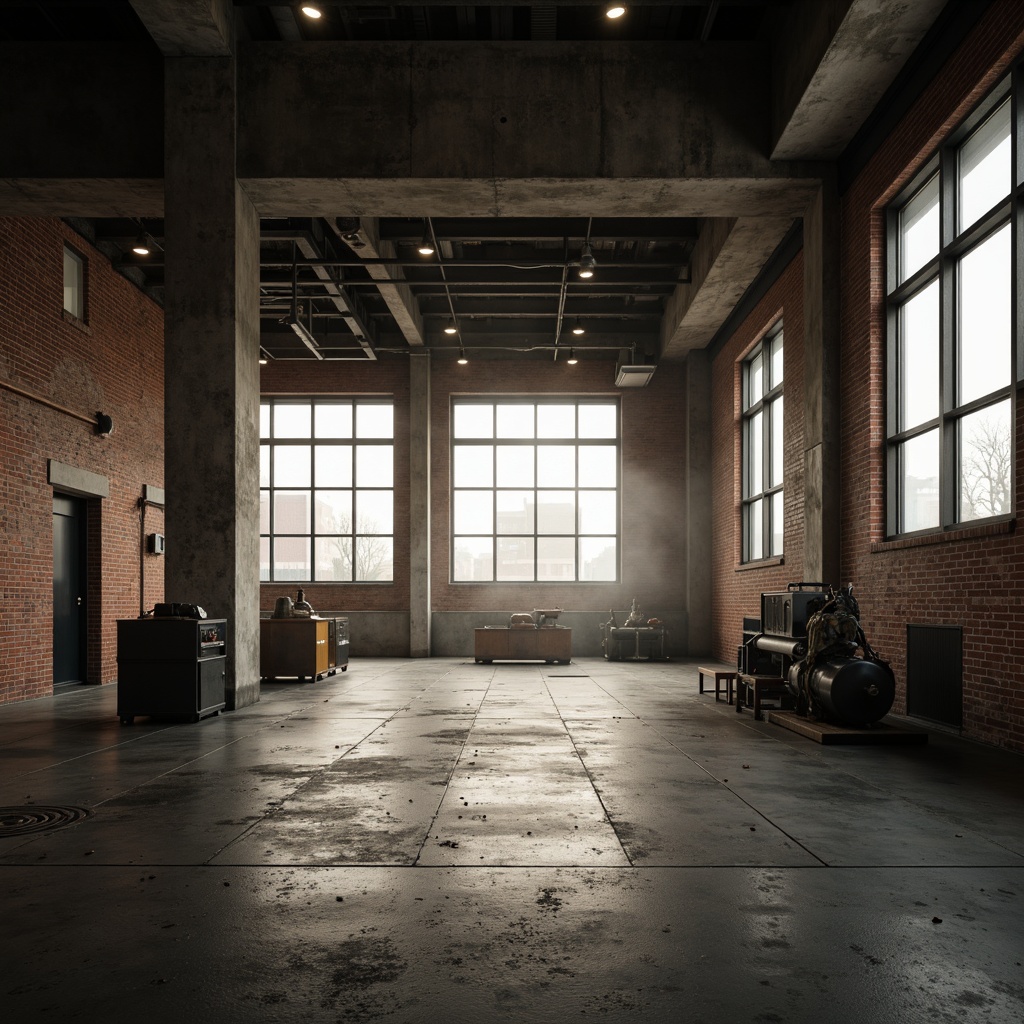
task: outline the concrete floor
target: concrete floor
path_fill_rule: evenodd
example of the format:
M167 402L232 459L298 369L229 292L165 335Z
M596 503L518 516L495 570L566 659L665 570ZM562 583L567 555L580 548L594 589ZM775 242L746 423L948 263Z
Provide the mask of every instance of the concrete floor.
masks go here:
M1024 1019L1024 793L1021 758L936 733L918 747L822 747L697 693L696 663L614 663L582 658L568 666L476 665L466 660L354 660L349 672L314 684L264 684L260 704L195 724L117 723L115 687L81 689L0 709L0 805L77 805L93 812L87 819L49 832L0 838L2 1016L5 1021L260 1022L560 1022L583 1019L617 1022L1015 1022Z

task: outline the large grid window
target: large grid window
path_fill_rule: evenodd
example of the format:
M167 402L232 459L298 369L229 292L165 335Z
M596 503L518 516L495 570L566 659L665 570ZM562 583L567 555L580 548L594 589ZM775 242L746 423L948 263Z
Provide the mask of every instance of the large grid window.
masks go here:
M759 344L742 364L743 431L742 438L743 491L742 506L743 562L754 561L783 555L784 526L783 487L784 451L783 392L783 331L781 323Z
M452 406L451 455L452 477L452 578L454 582L566 582L615 581L618 577L619 488L620 458L618 401L606 399L569 399L561 397L552 400L454 399Z
M890 536L940 529L1012 512L1014 382L1017 374L1014 316L1017 268L1012 226L1020 208L1013 155L1018 133L1012 117L1010 83L1007 79L934 158L888 212L888 302L887 531Z
M266 399L260 406L260 580L265 581L342 582L389 582L393 580L394 535L393 464L393 404L390 400Z

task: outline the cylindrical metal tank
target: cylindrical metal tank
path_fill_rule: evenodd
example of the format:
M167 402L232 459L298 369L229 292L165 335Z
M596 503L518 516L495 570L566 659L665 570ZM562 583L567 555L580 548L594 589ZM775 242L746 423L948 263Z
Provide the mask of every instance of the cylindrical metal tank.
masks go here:
M780 636L767 636L762 634L756 638L756 645L760 650L784 655L790 658L802 658L806 652L806 641L802 639L796 639Z
M891 671L885 663L868 659L838 657L815 666L810 670L807 686L811 698L824 712L827 718L837 724L858 727L877 722L890 711L895 698L895 681ZM789 688L795 693L799 691L798 665L792 665L788 681Z

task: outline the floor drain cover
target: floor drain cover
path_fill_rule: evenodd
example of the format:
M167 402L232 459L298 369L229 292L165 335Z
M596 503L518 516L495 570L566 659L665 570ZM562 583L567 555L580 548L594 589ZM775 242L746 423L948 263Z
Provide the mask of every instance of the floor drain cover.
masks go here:
M73 824L89 816L90 812L86 808L71 806L56 806L33 805L24 807L0 807L0 838L21 836L38 832L50 831Z

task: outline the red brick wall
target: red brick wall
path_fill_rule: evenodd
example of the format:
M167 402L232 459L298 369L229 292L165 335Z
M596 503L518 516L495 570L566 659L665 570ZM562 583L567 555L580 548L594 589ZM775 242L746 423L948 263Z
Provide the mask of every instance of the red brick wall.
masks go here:
M842 200L842 287L843 471L842 575L856 583L867 637L892 664L897 678L896 711L905 710L906 624L957 625L964 627L964 733L970 737L1024 751L1024 626L1018 613L1024 596L1024 538L1004 528L970 528L925 541L885 542L884 445L885 364L884 309L884 208L962 119L1024 51L1024 4L1003 0L994 5L852 184ZM1024 479L1024 407L1017 401L1016 516L1021 516Z
M87 681L104 684L116 678L116 619L139 615L140 528L137 504L144 484L163 486L163 311L112 268L108 260L59 220L29 218L0 218L0 617L0 703L51 694L53 681L53 565L52 488L47 481L48 458L108 478L109 498L88 500ZM86 258L86 322L78 322L63 312L63 244L65 240ZM163 598L163 564L159 556L146 556L146 608ZM92 425L48 405L44 401L90 418L99 410L113 417L114 433L105 439L98 436ZM147 510L146 532L163 532L162 511Z
M409 421L410 379L408 359L382 354L378 361L319 362L306 360L269 362L261 368L261 394L265 397L296 395L322 395L390 397L394 400L394 488L394 579L392 583L332 583L304 585L305 597L315 610L376 611L403 611L409 609L410 565L409 530ZM265 583L261 585L260 608L271 612L278 597L285 595L295 598L297 584Z
M798 254L716 356L712 365L712 564L713 651L717 658L730 664L736 661L736 648L741 639L743 617L760 617L760 596L763 591L784 590L788 582L802 580L804 511L803 502L804 429L803 408L803 253ZM781 318L784 328L784 555L781 563L776 559L746 567L741 565L741 362L751 349Z
M437 359L432 369L432 589L434 608L439 611L483 611L556 606L566 610L600 612L628 608L634 595L648 614L680 615L685 609L685 544L680 524L684 509L683 376L682 365L663 361L645 389L616 389L611 361L581 362L574 366L548 360L514 363L475 361L466 366ZM621 399L622 443L622 520L621 583L452 584L449 577L450 524L450 399L452 395L531 395L605 395Z

